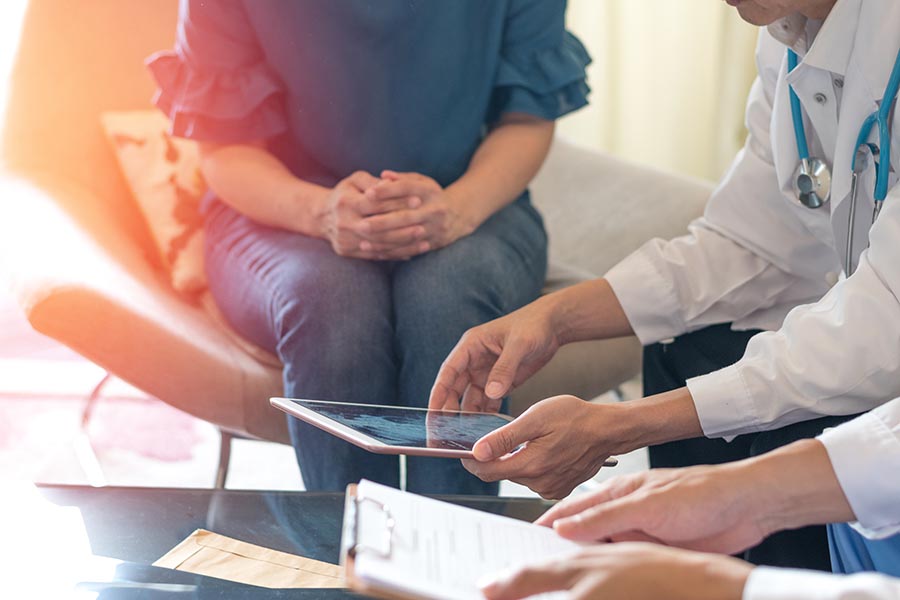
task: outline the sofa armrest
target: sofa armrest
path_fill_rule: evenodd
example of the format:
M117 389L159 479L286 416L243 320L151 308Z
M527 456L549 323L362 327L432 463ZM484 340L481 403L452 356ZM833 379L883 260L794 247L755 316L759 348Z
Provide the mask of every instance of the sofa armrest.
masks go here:
M14 296L28 317L49 297L72 287L110 287L113 294L120 295L127 291L114 286L107 286L108 282L133 279L131 273L134 268L146 275L153 273L148 257L106 216L91 209L101 205L89 190L60 178L39 174L24 176L0 172L0 200L3 214L0 220L0 272L5 273Z
M625 161L605 154L576 145L558 136L545 163L532 185L532 197L543 215L550 238L550 259L600 276L648 240L658 237L667 239L684 234L689 223L701 215L712 188L712 183L664 172Z
M85 210L75 215L62 207L102 206L88 191L66 181L44 177L21 177L0 175L0 262L0 269L7 274L11 290L34 329L61 342L122 379L180 409L230 430L287 441L284 419L275 413L269 424L268 396L280 394L280 372L250 359L212 321L202 308L187 302L170 289L163 273L156 271L142 250L106 215Z
M656 237L669 238L686 233L687 225L701 214L712 188L710 183L670 174L624 161L605 154L580 147L558 136L542 169L530 188L535 204L543 215L549 236L551 269L544 294L592 277L602 276L614 265L647 241ZM618 339L584 342L563 348L553 360L513 393L511 407L514 414L519 414L536 401L548 396L566 393L590 399L618 385L640 372L641 348L635 337Z

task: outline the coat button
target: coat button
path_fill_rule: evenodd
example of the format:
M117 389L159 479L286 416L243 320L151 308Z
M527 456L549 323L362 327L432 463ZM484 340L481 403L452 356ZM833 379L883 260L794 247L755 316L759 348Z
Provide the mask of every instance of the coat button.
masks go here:
M820 92L814 95L814 99L818 104L822 105L826 104L828 99L826 95Z
M828 272L825 277L825 280L828 285L832 287L838 282L839 278L839 274L836 272Z
M844 84L844 79L842 78L838 77L834 79L834 85L838 88L843 88Z

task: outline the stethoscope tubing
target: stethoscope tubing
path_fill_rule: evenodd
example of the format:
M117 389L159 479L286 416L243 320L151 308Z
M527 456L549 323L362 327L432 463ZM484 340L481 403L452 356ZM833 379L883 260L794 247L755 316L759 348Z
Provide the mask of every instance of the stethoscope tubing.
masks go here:
M879 166L876 178L875 199L878 204L887 197L891 164L891 125L894 107L900 87L900 50L897 56L885 93L884 98L877 112L877 121L879 128L880 155Z
M851 172L857 172L858 150L867 144L874 126L878 124L879 145L872 149L878 151L878 159L876 165L876 183L874 197L877 204L885 199L888 191L891 154L891 123L900 85L900 50L897 56L885 92L884 99L878 109L866 118L861 127L856 142L856 146L851 158ZM792 86L789 86L792 117L799 157L801 161L809 159L809 151L800 101ZM789 73L798 66L799 58L795 51L789 49L787 55Z
M793 125L797 144L799 157L801 161L809 159L809 154L807 138L804 125L801 106L799 98L792 86L789 85L791 109ZM798 56L795 51L788 49L788 72L794 71L798 64Z
M879 108L865 119L858 134L850 165L852 176L848 222L848 236L845 259L847 275L853 272L852 258L859 176L866 167L859 163L860 157L864 157L867 150L871 152L875 160L876 178L873 198L875 206L872 219L873 225L878 216L888 192L891 164L891 155L892 127L897 98L900 87L900 51L899 51L886 87L884 96ZM808 142L806 135L801 104L793 86L789 85L791 112L798 153L802 165L806 165L810 160ZM799 60L798 55L792 49L788 49L787 58L788 73L797 67ZM878 145L870 144L868 140L876 123L878 127Z

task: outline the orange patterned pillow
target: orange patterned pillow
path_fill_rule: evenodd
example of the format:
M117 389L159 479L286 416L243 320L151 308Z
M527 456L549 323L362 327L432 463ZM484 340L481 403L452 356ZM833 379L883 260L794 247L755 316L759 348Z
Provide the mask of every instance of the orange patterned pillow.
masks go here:
M168 268L172 286L179 293L195 296L207 288L203 264L202 218L198 209L200 200L206 189L199 167L199 154L196 142L169 136L169 120L161 111L149 110L104 113L101 117L102 125L133 195L149 227L164 265Z

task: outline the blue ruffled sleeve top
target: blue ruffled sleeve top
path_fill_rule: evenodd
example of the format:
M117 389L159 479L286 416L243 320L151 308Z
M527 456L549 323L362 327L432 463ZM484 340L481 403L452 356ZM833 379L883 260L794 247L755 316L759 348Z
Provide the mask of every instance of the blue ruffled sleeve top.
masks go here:
M505 113L526 113L551 121L586 104L589 90L585 80L585 67L591 60L581 43L564 28L565 0L182 0L175 49L152 55L147 63L159 87L155 103L170 116L175 135L216 143L267 142L269 147L298 177L329 187L358 169L377 174L384 169L420 172L447 186L461 176L489 127Z

